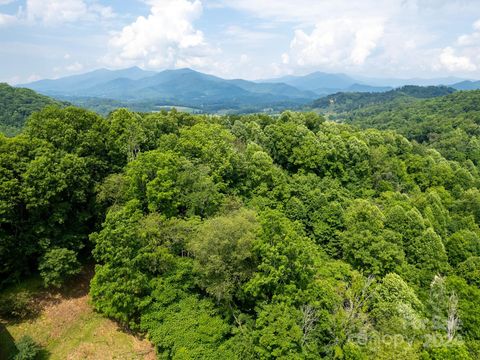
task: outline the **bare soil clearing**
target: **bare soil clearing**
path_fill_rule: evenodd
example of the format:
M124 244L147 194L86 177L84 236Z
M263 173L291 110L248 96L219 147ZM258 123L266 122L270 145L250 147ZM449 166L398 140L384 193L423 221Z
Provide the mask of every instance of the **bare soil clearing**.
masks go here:
M10 336L17 340L25 335L29 335L43 347L42 359L57 359L68 360L85 359L105 360L114 359L141 359L152 360L156 358L153 346L147 341L124 331L114 322L93 311L88 293L88 285L92 275L92 270L87 270L78 278L67 286L65 290L56 293L47 291L35 292L34 304L38 309L37 315L31 319L15 323L3 322Z

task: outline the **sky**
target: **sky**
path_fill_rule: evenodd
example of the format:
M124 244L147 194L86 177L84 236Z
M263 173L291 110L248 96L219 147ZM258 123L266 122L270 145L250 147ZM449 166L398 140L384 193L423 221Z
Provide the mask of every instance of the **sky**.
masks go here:
M151 71L186 67L227 78L264 79L291 74L300 75L315 71L384 78L439 77L454 77L480 79L480 0L191 0L0 0L0 81L16 84L47 78L55 78L81 73L100 68L116 69L137 66Z

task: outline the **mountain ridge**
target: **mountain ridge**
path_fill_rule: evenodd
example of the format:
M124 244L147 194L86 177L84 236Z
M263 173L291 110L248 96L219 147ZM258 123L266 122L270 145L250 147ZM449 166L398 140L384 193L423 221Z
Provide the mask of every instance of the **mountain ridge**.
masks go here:
M248 111L260 111L271 108L277 110L284 109L287 105L291 107L299 107L307 105L319 97L342 92L381 93L395 89L395 85L380 85L376 82L370 82L341 73L327 73L318 71L302 76L289 75L273 79L251 81L238 78L234 79L227 79L193 70L189 68L169 69L158 72L143 70L137 66L119 70L99 69L82 74L55 79L47 79L21 85L45 95L74 102L80 98L97 98L101 101L116 101L131 103L150 103L147 109L154 110L159 107L167 105L185 106L210 111L223 111L248 109ZM449 86L457 90L480 88L480 82L464 80ZM428 83L435 83L436 79L429 79ZM439 83L443 79L437 79Z
M44 80L22 85L43 94L70 100L75 103L75 98L95 98L129 102L152 102L151 110L159 106L175 104L214 111L225 109L251 108L253 106L256 110L273 107L283 103L293 106L305 105L319 96L313 92L301 90L285 83L258 83L241 79L225 79L212 75L203 73L187 68L154 72L148 72L135 67L116 71L101 69L87 73L54 80Z

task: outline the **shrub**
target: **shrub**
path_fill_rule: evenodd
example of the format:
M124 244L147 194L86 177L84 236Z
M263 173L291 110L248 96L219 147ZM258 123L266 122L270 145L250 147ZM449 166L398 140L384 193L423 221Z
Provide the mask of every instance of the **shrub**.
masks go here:
M17 352L13 359L16 360L32 360L36 359L41 349L39 345L29 336L24 336L16 342Z
M30 316L34 314L34 309L31 304L32 300L32 296L30 292L26 291L22 291L17 293L0 296L0 316L6 319L22 319Z
M59 288L68 278L79 273L81 269L81 267L76 257L76 252L63 248L57 248L48 251L42 258L39 266L40 274L46 287L51 286Z

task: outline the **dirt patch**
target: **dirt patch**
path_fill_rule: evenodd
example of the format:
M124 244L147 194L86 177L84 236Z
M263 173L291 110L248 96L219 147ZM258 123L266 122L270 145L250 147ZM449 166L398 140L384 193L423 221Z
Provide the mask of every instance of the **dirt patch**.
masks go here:
M97 313L92 309L88 293L89 283L93 275L93 268L88 268L81 275L67 284L62 291L48 291L42 290L34 295L35 304L39 311L36 317L25 321L7 324L7 328L16 340L24 335L29 335L47 351L51 360L60 359L69 359L73 360L82 359L108 360L113 359L141 359L152 360L156 359L154 347L147 341L124 331L114 322Z
M58 300L51 304L44 304L43 310L41 315L41 319L46 322L48 327L51 328L50 337L57 339L64 333L66 329L76 323L80 317L92 314L92 310L89 304L89 299L88 295L84 295L83 297L67 299L58 298Z

